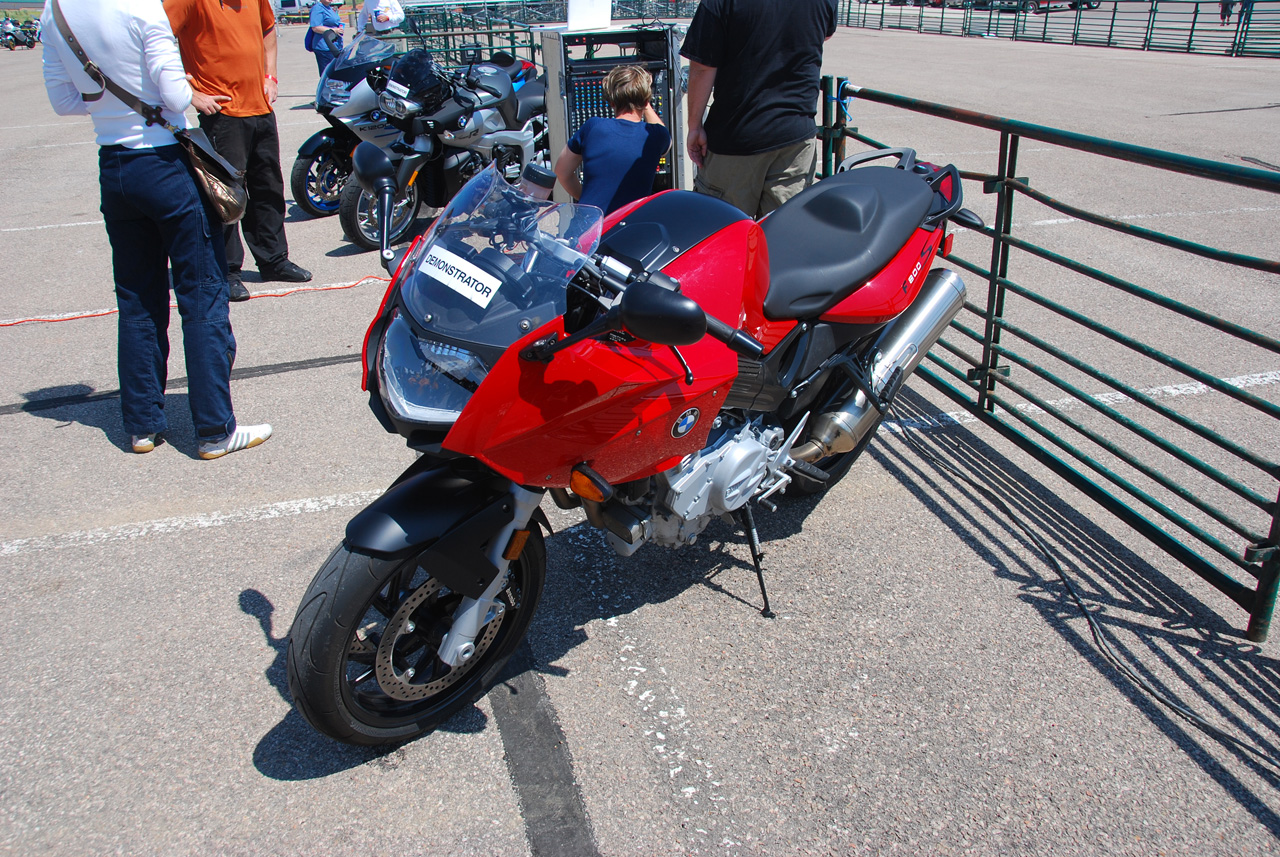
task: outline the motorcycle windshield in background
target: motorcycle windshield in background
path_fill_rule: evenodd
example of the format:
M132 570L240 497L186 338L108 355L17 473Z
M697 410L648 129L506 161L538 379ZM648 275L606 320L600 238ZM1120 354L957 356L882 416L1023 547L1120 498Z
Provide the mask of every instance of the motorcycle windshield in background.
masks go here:
M434 224L402 288L403 304L426 336L435 333L452 341L471 344L492 360L515 341L566 312L568 284L599 243L604 212L597 207L532 199L507 182L492 164L461 189Z
M335 65L340 69L356 66L375 64L385 59L395 56L397 52L394 42L383 41L368 35L360 34L352 41L335 60L331 67Z

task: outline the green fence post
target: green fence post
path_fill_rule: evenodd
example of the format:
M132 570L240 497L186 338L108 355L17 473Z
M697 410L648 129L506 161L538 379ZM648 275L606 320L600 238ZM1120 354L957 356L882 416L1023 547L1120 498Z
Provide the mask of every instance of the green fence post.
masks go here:
M1114 0L1113 5L1113 12L1111 18L1106 41L1106 46L1111 48L1114 33L1114 29L1119 7L1120 0Z
M1154 27L1154 23L1158 10L1158 4L1159 0L1152 0L1146 31L1143 43L1143 50L1150 50L1151 43Z
M981 366L970 373L970 379L978 384L977 409L994 412L995 402L991 399L998 371L999 355L996 348L1000 340L1000 331L1004 309L1005 289L1001 281L1008 276L1009 243L1005 240L1011 232L1014 191L1008 184L1015 174L1019 136L1002 131L999 157L998 176L995 189L998 193L995 220L997 238L993 241L983 343L983 357Z
M1198 14L1200 7L1200 2L1196 2L1193 8L1193 13L1190 28L1188 34L1187 47L1186 49L1188 53L1192 53L1192 48L1193 40L1198 19Z
M1280 496L1274 509L1267 545L1255 547L1268 553L1263 563L1246 633L1247 637L1251 642L1262 643L1267 640L1280 586Z

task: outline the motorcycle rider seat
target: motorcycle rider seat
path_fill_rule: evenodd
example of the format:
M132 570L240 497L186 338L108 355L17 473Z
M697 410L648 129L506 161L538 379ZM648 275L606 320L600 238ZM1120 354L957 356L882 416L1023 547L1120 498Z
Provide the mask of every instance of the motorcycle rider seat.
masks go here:
M934 192L920 175L894 168L874 166L852 169L820 181L793 197L761 221L769 252L770 284L763 308L765 316L773 321L816 317L845 299L890 262L928 215Z
M517 126L522 127L529 119L545 110L545 87L543 83L537 80L526 82L516 93L517 107L515 117Z

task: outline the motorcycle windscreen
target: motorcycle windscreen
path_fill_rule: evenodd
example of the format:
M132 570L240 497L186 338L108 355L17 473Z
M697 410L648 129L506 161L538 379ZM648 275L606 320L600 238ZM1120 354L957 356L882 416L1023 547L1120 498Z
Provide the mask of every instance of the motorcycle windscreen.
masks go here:
M520 338L566 312L568 285L599 241L603 213L595 207L534 200L506 182L492 164L461 189L432 228L422 252L402 286L401 301L424 337L439 336L443 341L464 346L480 355L490 367L505 349Z

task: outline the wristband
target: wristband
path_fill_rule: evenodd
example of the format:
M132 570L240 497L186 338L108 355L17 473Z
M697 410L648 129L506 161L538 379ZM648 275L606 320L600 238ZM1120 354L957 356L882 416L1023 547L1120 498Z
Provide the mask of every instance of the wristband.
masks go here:
M279 84L279 79L274 76L270 74L266 74L264 79L270 80L275 83Z

